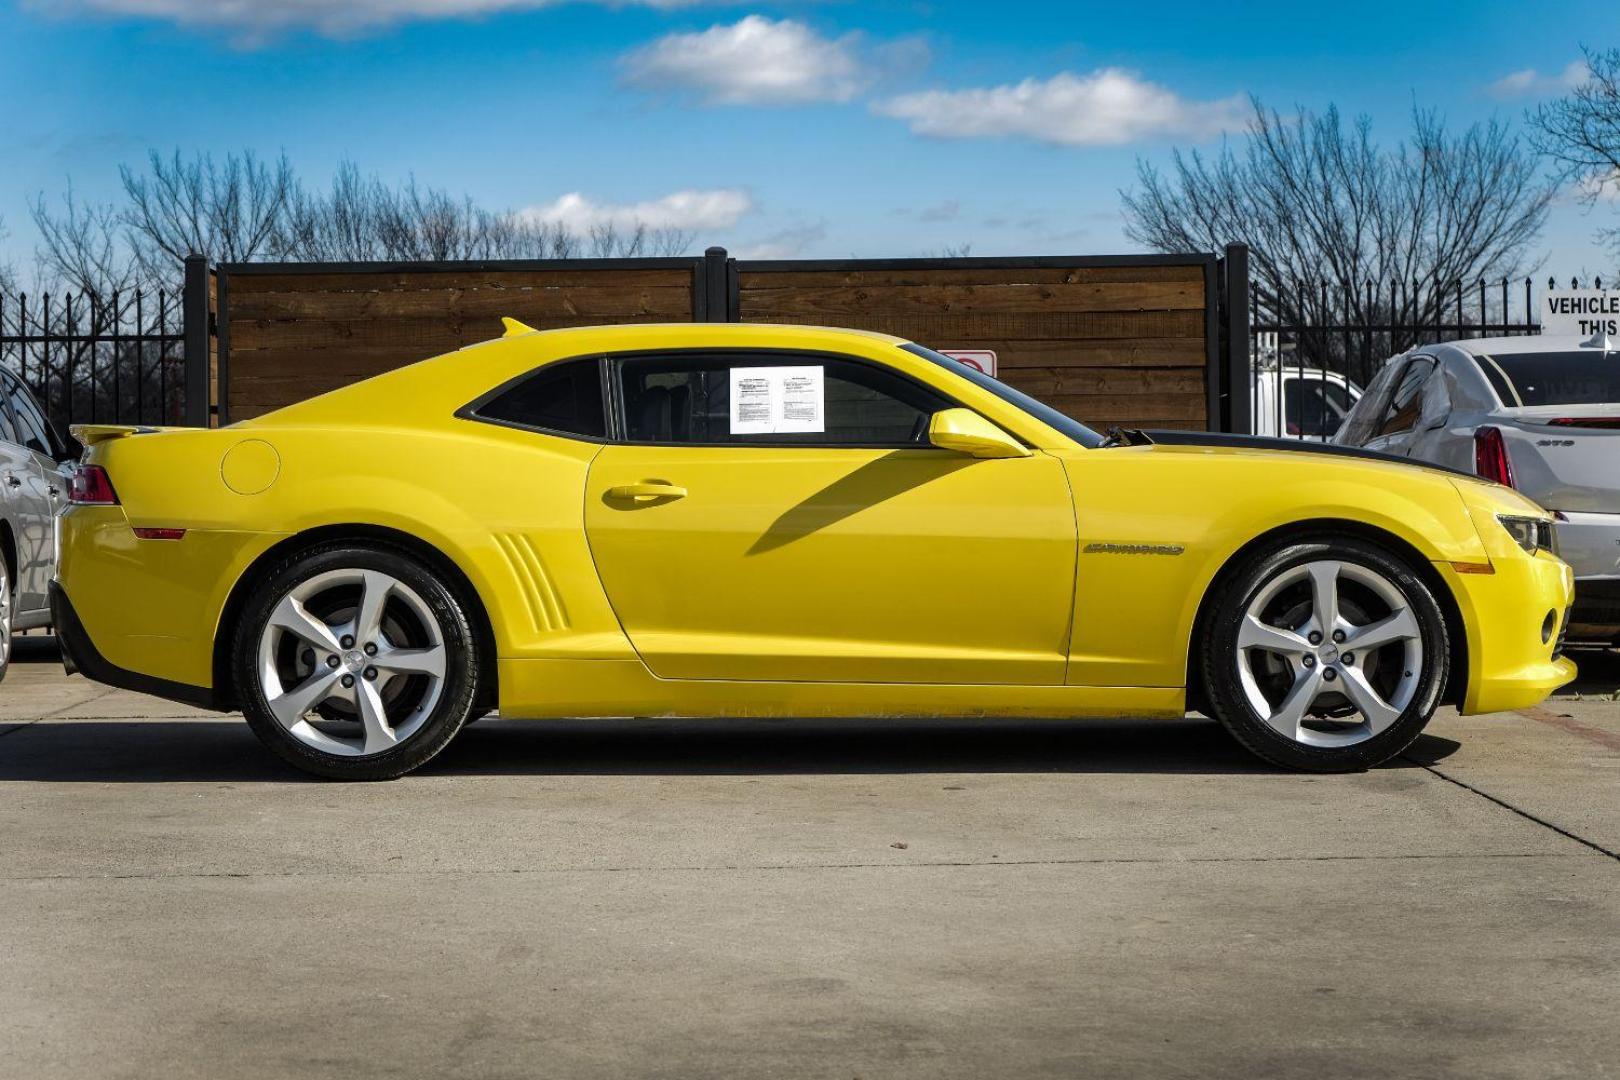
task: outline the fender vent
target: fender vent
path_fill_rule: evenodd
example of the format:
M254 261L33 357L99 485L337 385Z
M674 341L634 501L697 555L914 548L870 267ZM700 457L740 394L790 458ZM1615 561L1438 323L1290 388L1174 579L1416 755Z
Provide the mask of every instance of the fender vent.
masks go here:
M495 533L494 537L498 548L511 568L523 596L528 614L535 630L541 633L551 632L568 628L569 624L567 613L561 597L550 577L544 562L528 536L516 533Z

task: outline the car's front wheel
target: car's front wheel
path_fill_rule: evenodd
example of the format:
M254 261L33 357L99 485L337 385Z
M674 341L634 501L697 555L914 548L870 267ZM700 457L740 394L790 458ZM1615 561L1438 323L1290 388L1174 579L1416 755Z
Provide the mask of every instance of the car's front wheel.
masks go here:
M1278 543L1253 553L1216 589L1201 644L1202 673L1215 716L1244 746L1268 761L1289 767L1323 772L1361 770L1388 760L1410 745L1430 719L1447 684L1449 647L1446 621L1430 588L1407 560L1380 546L1350 537Z
M275 567L259 586L239 625L234 648L236 685L244 713L257 736L286 761L317 775L340 779L390 779L409 772L434 757L463 726L474 706L481 658L463 603L438 575L399 549L336 543L301 553Z

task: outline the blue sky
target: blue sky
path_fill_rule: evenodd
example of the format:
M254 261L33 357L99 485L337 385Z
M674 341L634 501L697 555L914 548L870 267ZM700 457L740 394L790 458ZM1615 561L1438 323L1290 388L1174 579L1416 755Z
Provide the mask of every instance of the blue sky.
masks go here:
M1533 102L1559 90L1582 45L1620 45L1620 19L1611 0L1559 3L1556 15L1521 0L1398 4L966 4L909 2L762 4L540 2L513 0L0 0L0 212L12 234L0 251L21 267L33 245L27 200L60 192L70 177L81 198L111 197L119 165L155 149L285 151L306 178L321 183L344 156L389 181L414 176L496 207L523 208L576 223L629 214L693 229L697 247L721 242L737 253L776 256L903 256L971 243L973 254L1104 253L1132 250L1121 229L1118 190L1132 183L1136 158L1163 161L1174 145L1217 147L1251 92L1278 108L1327 106L1370 114L1384 139L1404 135L1413 104L1439 109L1455 126L1493 116L1517 121ZM1558 206L1543 240L1549 271L1612 271L1592 233L1620 216L1615 202L1591 211L1569 198Z

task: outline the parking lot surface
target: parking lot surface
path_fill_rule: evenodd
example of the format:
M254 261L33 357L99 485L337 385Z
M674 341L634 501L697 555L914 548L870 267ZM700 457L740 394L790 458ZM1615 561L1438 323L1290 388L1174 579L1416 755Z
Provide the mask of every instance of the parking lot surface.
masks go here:
M626 1077L1344 1076L1599 1077L1620 1071L1620 652L1578 654L1583 682L1538 710L1465 719L1444 711L1404 759L1364 775L1312 776L1277 772L1248 757L1211 722L479 722L421 773L388 784L338 785L306 779L262 750L242 722L64 677L43 643L26 641L0 695L0 1075L7 1077Z

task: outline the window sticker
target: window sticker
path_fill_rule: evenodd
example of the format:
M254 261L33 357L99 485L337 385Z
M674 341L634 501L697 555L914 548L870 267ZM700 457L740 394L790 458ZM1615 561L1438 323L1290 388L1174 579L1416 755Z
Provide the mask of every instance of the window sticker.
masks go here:
M820 433L825 431L825 380L823 366L779 366L779 367L730 368L730 434L735 435L757 435L783 433Z

